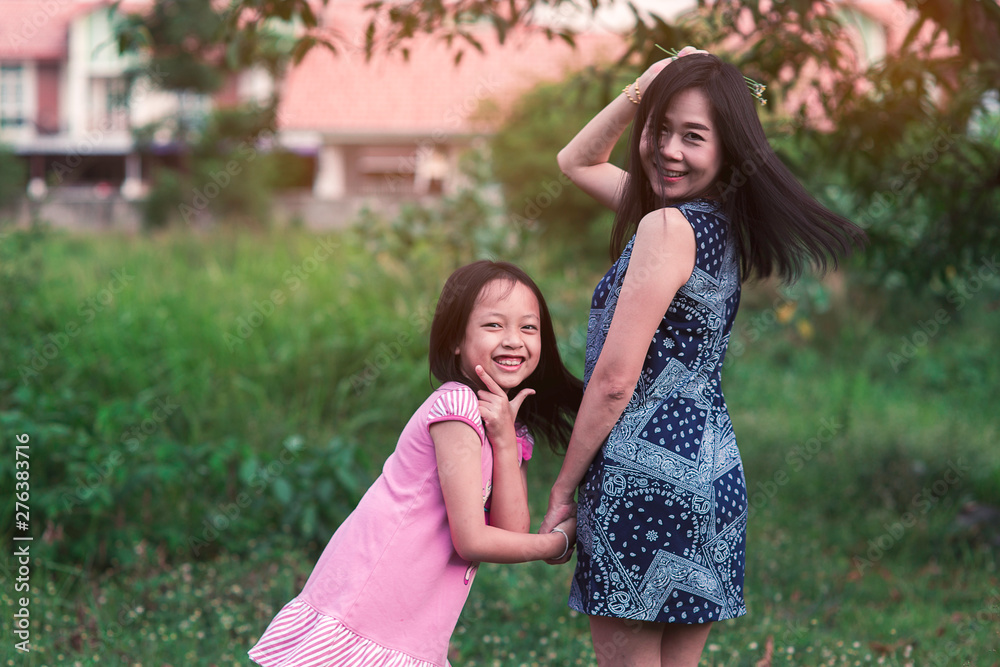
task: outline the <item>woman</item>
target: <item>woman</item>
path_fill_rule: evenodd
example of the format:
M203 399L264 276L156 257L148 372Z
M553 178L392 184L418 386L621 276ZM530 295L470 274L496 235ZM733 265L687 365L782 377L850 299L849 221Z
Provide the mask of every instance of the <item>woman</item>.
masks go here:
M742 464L720 384L722 366L744 279L778 274L787 281L795 279L809 262L821 268L864 240L861 229L815 202L772 152L756 113L755 100L739 70L702 51L687 46L678 56L655 63L582 129L557 157L562 171L580 188L616 212L611 257L621 254L595 290L589 323L584 396L562 467L551 493L542 533L577 512L580 551L569 606L588 615L600 667L623 665L696 666L713 622L744 615L743 587L747 502ZM607 163L611 150L629 123L633 123L626 171Z

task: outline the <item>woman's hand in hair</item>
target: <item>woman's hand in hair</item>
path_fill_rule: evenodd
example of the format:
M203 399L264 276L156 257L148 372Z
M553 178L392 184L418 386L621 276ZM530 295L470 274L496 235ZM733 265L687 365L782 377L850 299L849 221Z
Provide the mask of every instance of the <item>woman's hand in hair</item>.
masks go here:
M697 48L693 46L685 46L679 51L677 56L672 56L655 62L639 77L638 82L640 87L640 91L646 90L658 74L677 58L682 57L696 53L708 54L708 52Z

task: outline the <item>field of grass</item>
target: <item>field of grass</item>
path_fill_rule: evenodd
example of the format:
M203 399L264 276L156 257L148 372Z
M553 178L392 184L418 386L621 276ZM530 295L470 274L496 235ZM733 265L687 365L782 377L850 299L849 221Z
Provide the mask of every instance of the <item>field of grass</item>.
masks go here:
M500 248L535 276L549 300L566 362L581 372L587 302L603 268L601 258L581 259L532 239L413 238L395 246L373 230L318 236L296 231L173 233L144 237L5 234L0 240L0 427L7 455L0 465L5 479L14 479L13 434L31 434L31 653L16 652L11 617L19 603L12 560L5 559L1 597L8 612L0 637L7 665L247 665L246 653L278 608L298 591L327 537L378 472L404 422L431 389L425 360L427 331L437 294L451 268ZM1000 463L995 402L1000 376L993 335L1000 329L996 275L973 288L961 275L938 293L916 298L859 285L811 282L793 298L766 285L747 287L724 374L724 387L745 464L751 503L746 585L748 616L716 625L702 659L703 666L806 665L997 665L1000 652L1000 519L969 520L1000 505ZM570 567L483 565L453 640L453 665L594 665L586 619L565 607ZM536 527L560 459L540 446L529 475ZM4 541L11 546L15 528L4 519ZM5 517L14 516L13 498L5 493Z

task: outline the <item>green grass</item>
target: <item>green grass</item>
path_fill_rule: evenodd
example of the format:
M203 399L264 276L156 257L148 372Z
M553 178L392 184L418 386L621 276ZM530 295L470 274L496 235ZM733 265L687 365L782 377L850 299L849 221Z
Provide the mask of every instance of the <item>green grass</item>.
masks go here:
M0 634L9 665L114 664L148 665L239 664L278 608L298 592L331 529L381 467L405 421L430 390L425 359L430 312L449 270L483 252L474 242L452 246L446 260L418 238L405 249L385 247L375 234L330 236L328 259L314 261L321 239L301 232L222 233L199 237L176 232L150 237L48 235L0 263L8 317L1 335L0 422L5 433L31 432L33 530L32 653L16 654L9 621ZM726 363L725 390L744 460L753 510L747 542L747 617L716 624L702 665L756 665L772 642L774 665L991 665L1000 662L1000 581L988 531L978 536L959 529L956 518L967 502L1000 506L1000 476L994 403L1000 372L992 342L1000 324L995 285L976 296L904 364L894 370L887 357L945 302L849 288L843 301L802 298L793 314L766 319L775 297L766 285L748 288L736 330L746 346ZM483 565L453 640L454 665L593 665L586 619L565 607L571 569L537 563L512 566ZM550 303L567 363L580 372L588 296L603 269L601 260L570 265L530 243L510 255L538 279ZM295 461L269 478L220 535L196 555L188 543L205 521L235 500L286 448ZM539 447L529 477L536 526L560 459ZM79 329L37 375L24 378L18 369L72 321ZM68 509L60 500L117 451L124 456L83 501ZM133 449L124 448L125 433L148 420L151 432ZM14 609L13 571L4 571L4 608ZM158 421L150 405L166 396L177 409ZM746 340L753 322L767 322L758 341ZM117 274L124 288L102 297Z

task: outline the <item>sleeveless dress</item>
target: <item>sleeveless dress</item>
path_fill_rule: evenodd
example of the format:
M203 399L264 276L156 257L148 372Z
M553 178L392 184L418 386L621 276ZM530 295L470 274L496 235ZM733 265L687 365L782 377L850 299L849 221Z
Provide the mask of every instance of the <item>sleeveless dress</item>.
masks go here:
M300 594L281 609L248 656L264 667L314 667L325 666L446 667L449 641L467 598L478 564L462 560L453 547L429 425L453 419L472 425L481 439L481 463L484 506L488 507L492 486L493 455L481 420L476 393L464 384L449 381L433 392L409 420L377 480L332 537ZM517 428L520 459L530 459L534 443L525 428Z
M720 383L724 357L740 297L738 251L725 217L712 201L699 200L677 206L695 231L696 259L692 276L674 297L653 338L634 394L582 481L578 493L578 559L569 599L570 608L588 614L650 621L695 624L731 618L746 614L743 593L747 499L742 463ZM589 321L584 380L589 381L606 338L632 252L635 236L595 289Z

